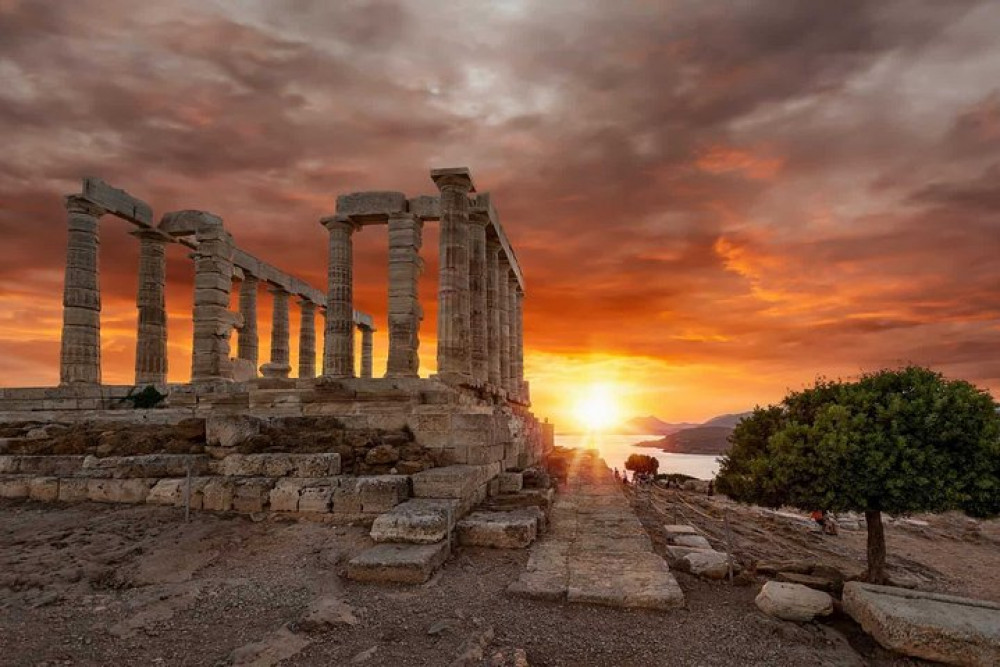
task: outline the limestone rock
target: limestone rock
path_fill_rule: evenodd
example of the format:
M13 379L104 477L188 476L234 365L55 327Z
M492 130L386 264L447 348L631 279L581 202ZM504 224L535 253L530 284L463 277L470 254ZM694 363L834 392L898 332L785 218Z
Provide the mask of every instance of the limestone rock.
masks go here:
M538 523L537 516L526 512L512 511L508 512L475 512L459 522L457 526L458 542L463 545L513 549L528 547L537 537Z
M58 496L59 482L59 478L55 477L38 477L30 480L28 488L28 497L33 500L45 502L52 502L57 500Z
M452 499L411 499L378 516L372 524L371 537L375 542L401 542L417 544L431 544L447 539L450 530L454 527L459 507L459 501Z
M826 593L814 590L803 585L773 581L768 581L755 599L755 603L760 610L771 616L785 620L804 622L811 621L817 616L829 615L833 610L833 598Z
M435 570L446 560L450 552L447 540L438 543L426 545L392 544L380 544L360 554L348 563L347 577L357 581L413 583L425 583Z
M983 666L1000 664L1000 604L992 602L857 582L849 582L844 585L843 596L844 610L884 647L914 657L956 665Z
M369 450L365 456L365 463L369 465L386 465L396 463L400 458L399 450L394 446L386 444L381 444Z
M260 420L249 415L220 415L207 418L205 428L207 445L225 447L233 447L260 433L261 424Z
M354 626L359 622L352 607L338 598L332 597L323 597L312 602L299 621L298 626L306 632L320 632L330 630L342 625Z
M709 579L722 580L728 575L729 560L726 554L715 551L695 551L687 554L681 558L687 570L692 574ZM736 568L734 562L734 573Z
M711 545L706 538L700 535L694 535L684 534L672 538L671 542L676 545L700 549L708 550L712 549Z

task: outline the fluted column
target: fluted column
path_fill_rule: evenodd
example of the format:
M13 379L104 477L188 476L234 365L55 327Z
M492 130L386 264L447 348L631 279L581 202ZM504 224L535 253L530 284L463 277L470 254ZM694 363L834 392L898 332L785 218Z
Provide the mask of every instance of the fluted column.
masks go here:
M392 213L388 221L389 247L389 285L388 308L389 346L386 377L417 377L419 373L419 329L423 314L418 295L418 280L424 266L419 253L422 243L422 221L410 213Z
M289 293L280 287L274 286L269 290L273 297L271 337L270 360L261 369L264 376L274 378L287 378L291 370L289 359L289 339L290 335L289 318Z
M354 377L354 335L352 281L352 236L356 226L347 218L334 216L325 218L321 222L329 232L329 248L327 314L324 345L324 373L330 377Z
M473 380L478 384L486 384L489 374L488 337L487 289L486 227L489 223L488 215L481 213L470 213L469 236L470 259L469 268L470 300L471 356L471 371Z
M374 329L367 327L360 327L362 335L361 354L361 378L373 378L373 337Z
M440 377L467 382L471 376L470 341L469 259L468 244L469 210L468 194L473 188L472 181L467 169L432 170L431 175L440 191L440 223L437 368Z
M300 307L299 363L298 378L315 378L316 337L315 330L315 304L307 299L303 299L298 302Z
M511 384L511 335L510 287L508 278L509 268L506 257L500 256L498 262L497 282L498 292L500 367L500 386L508 392Z
M239 300L239 311L243 317L243 326L239 331L237 340L238 346L238 357L251 363L255 377L258 371L259 359L259 342L257 318L257 301L259 281L257 277L252 275L245 271L240 287Z
M232 285L234 244L231 237L223 227L221 218L205 213L197 213L200 219L196 236L198 244L192 255L195 265L195 287L193 312L192 382L231 381L233 376L230 355L230 338L233 327L243 318L229 310L230 294Z
M516 326L516 342L513 355L515 371L514 370L515 393L519 400L525 401L524 382L524 338L523 315L523 302L524 294L519 285L515 290Z
M518 297L519 286L516 278L512 272L508 272L508 314L509 328L508 332L509 344L509 375L507 379L507 391L511 397L516 398L519 392L518 367L518 342L519 338Z
M101 299L100 294L98 256L99 240L98 231L99 217L105 212L101 208L78 196L68 196L66 200L69 233L63 302L64 306L60 361L60 384L101 384L100 321Z
M139 386L165 383L167 375L167 321L165 301L166 267L165 247L167 240L163 233L152 229L140 229L130 233L140 240L139 277L137 300L138 316L135 367L135 384Z
M490 384L497 388L502 387L500 337L501 339L501 330L499 298L499 254L501 250L500 244L494 239L489 239L486 246L487 268L487 287L486 291L487 303L487 335L488 379Z

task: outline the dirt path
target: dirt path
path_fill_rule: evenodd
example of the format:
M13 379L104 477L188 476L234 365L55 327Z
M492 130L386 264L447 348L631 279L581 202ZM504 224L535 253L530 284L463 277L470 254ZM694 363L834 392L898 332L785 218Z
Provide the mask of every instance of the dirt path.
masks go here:
M834 626L815 624L800 626L767 618L753 607L755 588L704 582L682 573L675 574L687 606L664 612L538 601L513 597L505 590L524 571L529 552L459 548L439 574L424 586L375 586L347 581L340 576L346 560L372 544L365 530L305 522L254 521L242 516L196 513L189 524L175 508L89 504L63 506L4 500L0 504L0 654L4 665L317 665L512 665L515 649L523 649L532 666L731 665L859 665L862 661ZM883 655L875 655L874 664L908 664Z

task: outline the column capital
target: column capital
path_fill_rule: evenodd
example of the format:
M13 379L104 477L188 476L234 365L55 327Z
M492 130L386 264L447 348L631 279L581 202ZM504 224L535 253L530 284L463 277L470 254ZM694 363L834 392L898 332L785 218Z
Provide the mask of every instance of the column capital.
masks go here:
M480 211L470 211L469 216L469 223L485 227L490 224L490 218L487 212Z
M339 229L351 233L361 228L360 224L356 223L346 216L340 215L334 215L321 218L320 223L329 230Z
M128 232L130 235L142 240L158 241L164 244L173 240L172 239L159 230L154 228L149 228L141 227Z
M432 169L430 173L432 180L440 191L449 190L457 190L463 193L476 192L470 171L467 167L456 167L454 168L446 168Z
M65 196L65 206L68 212L84 214L99 217L107 213L106 209L85 198L81 195L74 194Z
M297 302L297 304L300 308L304 310L311 309L315 312L316 305L313 301L305 297L301 297Z
M268 283L268 292L274 295L278 296L283 295L288 296L291 294L284 287L272 283Z
M416 215L415 213L407 211L395 211L388 214L387 219L390 220L400 220L411 221L418 224L423 224L423 219Z

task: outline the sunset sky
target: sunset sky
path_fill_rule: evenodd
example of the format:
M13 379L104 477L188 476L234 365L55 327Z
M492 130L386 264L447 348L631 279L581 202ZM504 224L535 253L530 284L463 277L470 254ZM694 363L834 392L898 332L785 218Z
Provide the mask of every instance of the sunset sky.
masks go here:
M571 1L327 2L323 0L135 3L129 0L0 1L0 386L56 384L66 228L62 195L78 191L81 176L97 176L151 203L156 216L184 207L221 215L241 247L324 287L327 233L317 221L334 210L336 194L369 188L431 194L430 167L469 166L481 191L490 190L525 272L526 370L539 416L570 424L575 397L594 382L610 387L627 413L693 421L771 401L821 375L845 375L913 361L1000 391L1000 1ZM106 216L101 231L104 380L122 384L132 381L138 244L122 221ZM355 236L355 306L377 318L376 374L385 368L386 228L369 227ZM178 246L169 252L170 379L183 382L190 374L192 265ZM424 250L422 357L425 373L434 371L437 225L427 226ZM269 299L261 295L262 361L266 361Z

